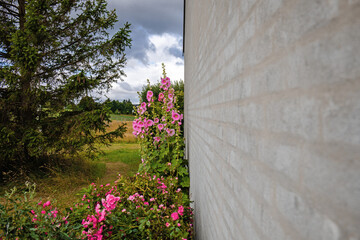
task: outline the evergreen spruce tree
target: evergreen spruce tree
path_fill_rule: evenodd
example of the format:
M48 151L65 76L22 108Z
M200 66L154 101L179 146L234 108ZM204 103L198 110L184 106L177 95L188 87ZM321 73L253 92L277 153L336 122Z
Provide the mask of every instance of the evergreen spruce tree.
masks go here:
M124 131L124 126L119 127L116 131L109 133L104 132L109 119L109 109L103 104L97 102L91 94L96 92L101 94L108 90L113 82L121 78L126 60L124 52L126 48L131 46L130 31L130 24L127 23L114 34L110 36L108 32L113 27L117 20L115 10L109 11L105 0L0 0L0 163L0 176L9 171L27 170L44 165L55 159L60 159L65 156L76 156L77 153L86 151L90 157L96 149L96 143L109 141L115 136L121 136Z

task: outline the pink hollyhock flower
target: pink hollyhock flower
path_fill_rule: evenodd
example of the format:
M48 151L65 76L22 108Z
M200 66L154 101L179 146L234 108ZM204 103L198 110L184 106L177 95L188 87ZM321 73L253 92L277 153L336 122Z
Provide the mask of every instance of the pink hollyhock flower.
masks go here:
M34 209L33 211L32 209L31 212L34 216L35 212Z
M128 199L128 200L132 201L136 198L132 195L130 195Z
M153 125L155 123L153 121L149 119L149 120L146 121L146 125L149 127Z
M155 198L151 198L150 201L151 202L155 201Z
M168 96L169 99L172 100L173 100L173 94L169 93Z
M161 92L160 94L159 92L158 101L162 101L164 98L164 94Z
M149 205L149 203L148 202L144 202L144 205Z
M140 106L141 108L146 110L146 103L144 102L142 102Z
M179 215L181 215L182 216L184 212L184 207L183 206L179 206L178 211Z
M175 122L176 121L180 120L180 116L181 118L180 114L176 113L173 109L172 114L172 118Z
M155 123L159 123L159 119L157 118L155 118L154 121Z
M179 227L182 225L179 223L176 225Z
M173 129L166 129L167 132L169 136L173 136L175 134L175 130Z
M175 220L179 219L179 216L177 212L175 212L171 214L171 219L172 217L173 221L177 221Z
M46 211L44 210L41 211L42 214L46 214Z
M167 226L165 227L167 227L171 226L170 225L167 221L165 225Z
M143 113L147 110L146 109L140 108L139 107L138 112L140 115L145 114Z
M167 83L167 79L166 78L162 78L161 80L161 84L164 85Z
M162 139L159 137L153 137L154 139L154 141L158 142Z
M149 103L151 101L153 96L153 92L149 90L147 93L147 99Z
M170 102L167 104L167 108L170 109L172 109L174 105L172 104L174 103Z
M164 128L164 125L162 124L158 124L158 126L157 126L160 131Z

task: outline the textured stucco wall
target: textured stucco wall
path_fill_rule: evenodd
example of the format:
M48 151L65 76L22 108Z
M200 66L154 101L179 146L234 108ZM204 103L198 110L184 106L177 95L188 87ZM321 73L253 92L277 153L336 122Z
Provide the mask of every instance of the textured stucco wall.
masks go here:
M356 0L186 0L185 52L185 105L187 148L190 164L192 201L194 199L197 238L207 240L215 239L276 240L292 239L301 240L360 240L360 1Z

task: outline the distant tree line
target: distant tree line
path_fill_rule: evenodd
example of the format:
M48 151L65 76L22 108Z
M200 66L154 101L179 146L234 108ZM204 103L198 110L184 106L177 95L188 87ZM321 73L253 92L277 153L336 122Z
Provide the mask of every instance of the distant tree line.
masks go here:
M105 102L106 106L108 106L113 113L118 114L133 114L133 110L134 106L130 100L131 99L125 100L124 100L121 102L117 100L113 100L107 99Z

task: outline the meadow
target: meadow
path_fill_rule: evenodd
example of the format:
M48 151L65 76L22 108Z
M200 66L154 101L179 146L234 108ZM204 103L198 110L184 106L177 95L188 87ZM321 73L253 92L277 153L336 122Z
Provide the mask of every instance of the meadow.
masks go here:
M49 169L50 173L42 178L30 175L20 180L12 181L0 187L1 194L13 187L20 189L24 187L25 180L36 184L36 201L40 200L56 199L58 207L63 207L68 206L79 199L79 196L82 195L82 189L88 187L90 183L94 182L98 185L110 183L117 179L119 174L127 176L132 176L137 172L140 161L140 147L135 136L133 135L132 120L135 116L127 115L117 115L113 114L111 117L113 121L109 124L108 131L114 130L120 124L125 122L127 126L127 130L123 138L118 138L112 143L107 146L99 146L101 151L98 155L98 158L94 160L81 159L70 159L71 163L65 162L58 168Z

